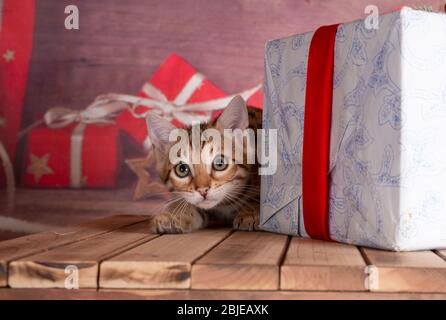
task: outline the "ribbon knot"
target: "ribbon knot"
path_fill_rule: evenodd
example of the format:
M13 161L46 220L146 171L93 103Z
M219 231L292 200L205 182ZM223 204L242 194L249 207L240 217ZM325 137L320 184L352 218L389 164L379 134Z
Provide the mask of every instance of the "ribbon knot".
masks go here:
M44 123L51 128L60 128L65 127L73 123L78 123L89 124L96 123L109 124L114 123L114 119L117 114L128 107L127 103L115 100L104 98L96 99L96 100L84 110L76 110L64 107L55 107L48 110L44 116Z
M162 104L162 108L156 108L156 107L152 109L153 111L167 120L170 121L177 116L176 115L175 109L179 107L180 106L172 102L163 102ZM144 112L144 117L146 114L146 112Z

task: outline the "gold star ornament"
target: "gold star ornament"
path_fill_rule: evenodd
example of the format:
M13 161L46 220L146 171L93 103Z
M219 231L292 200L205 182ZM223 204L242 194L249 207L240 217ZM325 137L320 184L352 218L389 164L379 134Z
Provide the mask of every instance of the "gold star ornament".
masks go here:
M38 183L43 175L50 174L54 174L54 171L48 166L49 154L46 154L40 158L33 154L30 155L31 164L27 167L26 172L33 175L34 177L35 182Z
M3 59L8 63L14 60L15 58L15 52L9 49L3 54Z
M151 165L153 161L151 154L147 157L143 158L129 159L125 161L128 167L134 172L138 179L134 192L133 196L133 200L139 200L147 197L156 193L161 193L159 192L165 189L163 184L159 182L152 182L150 174L147 170Z

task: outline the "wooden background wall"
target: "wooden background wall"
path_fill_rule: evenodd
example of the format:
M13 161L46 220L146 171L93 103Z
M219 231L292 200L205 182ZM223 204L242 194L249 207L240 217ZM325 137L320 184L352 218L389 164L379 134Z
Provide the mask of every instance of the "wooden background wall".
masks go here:
M136 93L142 84L168 54L174 51L183 56L224 90L231 94L253 86L262 81L263 73L263 49L267 40L312 30L321 25L353 20L365 17L364 9L367 4L376 4L382 12L388 12L405 4L410 5L430 4L438 8L442 1L347 0L129 0L37 0L34 48L24 111L24 125L29 124L33 117L56 105L64 105L76 108L83 108L98 94L110 92ZM80 30L65 30L64 25L64 7L70 4L76 4L80 11Z

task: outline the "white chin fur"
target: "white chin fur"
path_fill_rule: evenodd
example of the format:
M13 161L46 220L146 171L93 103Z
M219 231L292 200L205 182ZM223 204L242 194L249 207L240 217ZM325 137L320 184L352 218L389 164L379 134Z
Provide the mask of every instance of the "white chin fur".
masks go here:
M235 184L231 183L228 183L216 189L211 189L206 199L203 199L201 195L197 192L193 192L183 198L191 204L199 208L206 210L212 209L218 206L225 198L225 194L231 190Z
M196 204L196 206L202 209L209 210L207 209L211 209L217 206L220 202L221 201L209 200L204 200Z
M197 192L183 198L187 201L187 202L197 207L202 209L207 210L211 209L215 207L221 202L223 198L221 198L218 196L211 194L206 198L208 199L203 199L201 195L200 196Z

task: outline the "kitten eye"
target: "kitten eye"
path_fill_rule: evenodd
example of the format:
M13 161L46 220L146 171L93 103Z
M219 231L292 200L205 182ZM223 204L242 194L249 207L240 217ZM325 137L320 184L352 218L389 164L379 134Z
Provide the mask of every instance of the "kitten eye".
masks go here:
M228 162L226 158L227 157L225 157L221 155L219 155L214 158L212 166L215 171L221 171L225 170L228 166Z
M190 173L190 169L188 165L184 163L181 162L177 164L174 169L177 176L181 178L187 177Z

